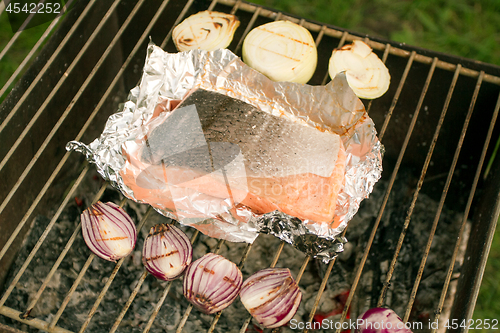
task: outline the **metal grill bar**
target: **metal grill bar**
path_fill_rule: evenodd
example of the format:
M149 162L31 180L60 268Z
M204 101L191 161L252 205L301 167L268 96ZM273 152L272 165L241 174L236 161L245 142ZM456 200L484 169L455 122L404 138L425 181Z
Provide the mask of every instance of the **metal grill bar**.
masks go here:
M428 87L432 78L437 61L436 57L430 69L416 109L412 117L412 121L411 122L397 161L390 180L382 206L371 233L365 250L355 276L354 281L351 287L350 293L345 304L340 321L342 323L345 319L354 295L370 250L384 210L393 185L407 147L409 141L417 120L422 102L425 97ZM340 333L340 328L336 331Z
M143 332L145 333L149 332L150 329L154 320L159 312L160 309L169 292L171 287L172 281L169 281L164 291L153 312ZM186 315L186 319L187 321L187 317Z
M435 136L431 145L422 169L418 184L416 189L414 193L412 201L408 210L407 216L398 242L397 248L393 257L384 288L387 288L390 283L390 281L396 262L400 250L411 218L416 201L424 180L427 169L431 159L433 150L436 142L439 135L439 132L442 122L444 119L445 112L443 112L442 117L438 126L435 132ZM437 60L437 58L434 58L429 74L428 78L424 87L420 98L418 103L417 110L420 110L433 74Z
M425 176L433 154L434 149L436 145L444 119L446 115L451 98L459 75L460 65L458 65L454 75L445 101L438 124L436 127L435 132L420 175L418 184L413 196L402 231L399 238L396 249L387 274L378 302L377 306L382 306L395 268L396 262L406 234L417 198L424 181Z
M412 308L427 259L440 216L453 175L467 130L474 108L481 85L483 80L484 72L480 73L469 108L456 149L443 192L431 229L429 237L413 287L403 321L407 321L410 315L410 312ZM470 201L472 200L475 190L475 186L471 188ZM478 168L476 175L477 179L479 177L478 173L482 170Z
M3 296L0 300L0 307L4 305L5 302L10 295L15 286L23 274L29 264L33 258L44 241L46 237L62 212L63 208L69 201L80 184L83 179L83 177L88 169L87 167L72 187L64 199L59 208L54 216L51 220L44 232L32 250L20 269L7 289Z
M323 293L325 289L327 281L331 273L333 266L337 260L337 256L330 261L329 266L328 266L319 289L316 295L315 302L312 309L311 310L308 321L312 322ZM347 230L347 228L342 232L341 237L343 238L345 237ZM309 331L306 327L303 332L306 333Z
M184 326L187 321L187 319L190 313L193 308L193 305L191 304L190 303L186 310L182 318L176 331L176 333L181 333ZM145 333L147 333L147 331L142 332Z
M95 116L102 106L112 89L116 84L134 55L137 51L168 2L164 1L159 10L144 32L140 39L123 65L106 92L88 119L75 139L78 140L81 138ZM0 259L1 259L22 228L33 211L47 190L66 161L70 154L68 151L64 156L35 200L30 209L13 233L0 253ZM133 15L130 15L128 20L124 24L95 67L92 72L65 111L63 119L67 115L76 101L81 95L82 92L95 73L102 63L104 59L123 32L124 28L130 21ZM9 195L0 208L0 213L5 206L7 202L12 196L40 155L53 134L55 133L55 129L53 129L44 143L30 163L29 166L22 175L22 179L18 180L15 187L11 191ZM135 13L143 0L133 9L132 13ZM86 12L84 11L78 20L85 16ZM109 15L114 7L113 6L107 11ZM78 24L76 22L72 29ZM89 4L85 10L89 9ZM89 43L90 39L88 40L86 46ZM83 48L82 50L79 54L83 53ZM62 123L61 119L58 124ZM55 56L53 55L51 59Z
M76 228L72 235L68 241L65 247L54 264L37 293L32 300L27 309L23 315L23 318L27 318L38 301L41 295L50 281L53 275L56 271L60 264L71 247L78 234L80 230L81 221ZM86 174L89 168L88 164L81 174L74 186L75 191L79 185L81 181ZM68 200L73 196L74 190L73 190L68 193ZM62 203L60 207L65 207ZM104 191L104 185L101 190ZM48 233L48 226L46 231L48 235Z
M242 256L240 260L240 263L236 266L241 270L252 247L252 243L248 243L246 247ZM222 313L222 309L221 311L219 311L213 319L210 327L207 332L208 333L214 332L213 331Z
M315 42L316 46L318 46L322 39L325 31L327 27L324 25L323 25L319 32L317 37L316 38Z
M27 319L22 319L22 313L9 307L3 306L0 309L0 314L1 314L15 320L38 329L51 332L52 333L74 333L70 331L59 327L50 328L49 323L43 320L37 318Z
M389 53L390 51L391 46L388 42L385 46L385 49L382 58L382 62L385 64ZM369 112L371 108L373 101L373 99L371 99L368 103L367 108L366 106L366 111L369 115Z
M241 4L241 1L239 0L237 0L235 4L232 9L231 8L230 14L233 14L234 15L238 9L240 4ZM209 10L213 10L213 7L214 7L217 2L218 1L214 0L211 5L211 7ZM212 4L213 6L212 8Z
M388 125L392 117L392 115L398 101L409 72L414 60L416 55L416 51L413 51L410 56L408 60L407 64L400 80L395 94L392 101L379 134L380 142L383 138Z
M145 269L144 271L137 282L135 287L125 305L116 320L110 331L110 333L115 333L118 328L118 327L129 308L135 298L141 287L148 274L148 273Z
M6 300L10 294L29 263L32 259L27 259L25 263L16 276L1 300L0 311L3 314L8 315L13 312L9 310L9 308L3 305ZM21 319L21 322L25 322L34 327L46 330L51 330L55 332L69 332L69 331L56 327L54 321L49 324L37 319L31 318L29 320ZM80 185L83 178L86 172L82 172L82 173L75 183L63 202L60 206L57 213L54 217L51 222L57 219L69 200L73 195L76 188ZM50 222L49 224L37 245L43 242L48 232L47 230L50 225ZM95 202L101 196L105 189L105 186L103 186L96 196ZM22 318L26 318L26 314L19 312L19 315L13 319L19 320ZM36 252L37 247L35 247L30 255L34 255Z
M340 40L338 44L337 49L341 48L344 44L346 40L348 35L350 35L345 31L344 31L341 36ZM321 84L324 85L327 83L329 76L329 71L326 71L326 72ZM329 28L324 28L326 29L321 29L324 31L325 31Z
M70 105L65 111L56 125L52 130L40 148L28 167L23 173L21 177L13 188L4 202L2 208L8 202L15 192L47 145L50 140L69 113L73 104L71 102ZM86 80L84 84L75 97L73 101L79 98L82 92L93 77L95 73L109 53L114 44L119 38L142 2L141 0L132 11L131 14L118 33L113 41L104 53L94 68L90 76ZM67 76L63 75L54 89L28 125L23 132L0 165L0 170L4 165L21 140L26 134L34 123L38 116L45 108L50 100L54 95L57 90L62 84ZM74 67L107 20L119 2L114 2L89 39L68 68L67 73L71 71ZM13 281L17 282L35 254L43 242L46 236L51 229L57 218L62 211L62 207L58 212L57 217L53 218L51 222L29 257L24 264L22 269ZM15 283L13 283L9 288L0 301L0 307L5 301L12 291ZM11 238L13 240L17 234L16 232ZM9 247L6 244L5 251ZM19 231L22 228L18 227ZM0 258L4 255L2 254Z
M184 326L187 321L188 318L190 313L194 306L190 303L187 308L176 330L176 333L181 333ZM222 246L225 242L226 241L221 239L218 243L217 247L213 253L217 255L220 251ZM156 316L152 316L150 320L150 323L152 323ZM147 331L146 329L143 333L147 333L149 331L149 327ZM163 303L163 300L160 302Z
M274 268L276 265L278 261L284 246L285 242L283 241L281 241L273 260L269 266L269 268ZM248 326L252 319L252 318L251 314L245 321L240 329L240 331L238 332L242 333L246 332ZM180 332L181 331L177 332L180 333Z
M167 35L161 44L161 48L164 48L168 42L171 37L174 27L179 24L184 17L191 6L193 2L193 0L188 0L186 4L174 23L169 31Z
M60 307L51 322L49 326L49 329L53 329L57 323L65 309L71 298L74 292L78 286L86 271L91 264L95 256L94 254L91 254L88 258L81 270L67 294Z
M151 316L143 332L143 333L147 333L150 329L165 299L169 292L171 285L172 281L169 281L169 282L163 293L161 297L157 303ZM190 304L187 309L181 321L182 326L183 326L182 322L186 322L188 315L192 308L192 305ZM219 252L224 242L223 240L220 240L217 247L214 252L216 254ZM198 234L199 233L195 233L192 238L192 244L196 238ZM180 324L181 329L182 331L182 328Z
M80 222L73 233L57 260L46 277L43 283L36 294L31 302L28 306L25 312L22 317L26 318L28 317L38 301L40 297L50 281L53 275L57 270L60 264L66 255L80 231L81 222Z
M0 261L3 257L8 249L19 233L47 190L64 163L62 162L70 156L67 154L59 164L35 199L33 203L4 246L0 252ZM47 69L49 64L54 60L56 53L55 52L30 86L19 102L9 114L0 127L1 132L14 114L19 106L33 88L36 81L40 79L41 74ZM56 51L60 51L62 47L68 40L76 28L86 15L90 9L93 3L92 1L85 9L72 28L59 46ZM0 207L0 213L1 213L14 193L14 191L11 191Z
M380 136L381 140L386 130L393 111L397 103L404 84L412 63L414 60L420 62L427 64L431 64L431 72L436 68L448 67L447 70L454 70L455 72L452 85L455 85L457 78L459 74L475 77L474 71L463 69L459 64L458 66L446 63L441 61L436 58L429 58L431 61L413 51L411 53L407 51L397 49L393 50L394 47L389 44L379 44L379 48L374 47L374 49L384 50L383 61L385 62L389 54L396 54L401 51L404 51L401 56L408 57L409 59L402 77L385 121L383 129ZM236 50L239 50L246 35L254 25L257 19L261 16L278 19L284 18L286 19L290 19L288 16L266 10L260 7L254 7L239 1L223 0L218 3L229 3L234 6L230 12L234 14L238 10L245 10L253 12L250 22L247 26L243 35L236 46ZM346 32L342 32L337 30L331 29L324 25L314 25L318 28L317 30L311 29L312 23L308 23L303 19L291 19L295 21L313 31L318 31L318 35L315 42L318 46L324 35L340 38L339 48L347 40L360 39L358 37L351 35ZM56 332L59 328L54 326L70 300L72 294L76 289L81 279L84 275L86 270L91 263L93 258L91 255L68 294L62 307L59 309L58 314L49 327L45 322L38 322L32 325L27 321L29 325L42 329L53 328ZM30 305L25 315L29 314L30 309L35 305L53 274L54 274L63 258L73 242L79 231L79 227L77 227L60 256L52 268L51 271L40 288L34 301ZM127 59L121 68L120 71L113 82L109 87L92 114L91 118L93 119L102 106L104 102L109 96L110 92L117 82L118 77L120 77L133 56L148 33L145 31L141 38L141 41L136 44L136 46ZM144 271L139 278L133 292L132 293L113 326L110 332L115 332L138 292L147 275L147 271ZM89 313L85 322L81 329L81 333L84 331L89 323L113 280L113 279L121 265L120 261L103 288L100 294ZM407 217L408 223L410 221L414 204L416 200L424 178L434 147L431 145L423 167L417 190L414 195L414 200ZM318 292L315 305L310 315L310 321L312 321L314 316L315 310L318 305L333 267L335 260L332 260L328 267ZM170 284L167 285L162 296L156 306L155 310L151 316L147 326L145 332L149 331L170 289ZM418 115L416 110L414 117L410 126L411 131L408 132L400 154L401 159L402 159L415 122ZM390 194L394 179L390 180L393 182L389 184L389 187L386 193L386 197L378 216L377 227L383 214L387 199ZM189 0L181 13L177 18L176 22L173 26L179 23L182 18L186 15L193 1L194 0ZM301 267L296 280L299 282L305 270L310 259L310 257L306 256ZM181 332L193 306L189 306L184 315L182 320L177 329L177 331ZM417 109L420 109L429 83L432 76L430 72L418 104ZM481 80L487 82L496 82L496 77L490 76L483 72L477 75ZM213 319L208 332L213 332L222 312L219 312ZM281 242L279 250L271 266L274 267L278 260L285 243ZM245 250L239 265L241 267L246 259L246 257L251 249L250 244ZM171 37L173 27L172 27L163 42L161 47L165 47L165 46ZM75 97L70 104L71 105L79 98L86 86L82 86ZM147 31L152 28L152 26L165 7L161 7L163 9L159 10L155 16L156 17L148 27ZM4 306L0 306L0 311L7 313L11 313L16 310L11 309ZM448 106L451 96L452 89L450 85L449 96L445 102L445 107L443 108L443 112ZM486 147L483 150L483 156L477 171L479 174L486 152ZM250 316L240 331L245 331L252 318ZM80 133L77 139L78 140L84 132L91 120L89 119ZM355 287L349 296L348 303L350 304L355 292ZM395 172L393 174L394 178L400 165L401 161L398 159ZM217 3L217 0L214 0L210 5L209 10L213 9ZM408 225L405 219L405 226L403 230L401 242L402 244L404 237L403 233L404 233ZM7 244L0 254L0 260L8 247L10 244ZM434 145L440 130L436 128L435 136L433 140ZM63 165L65 162L69 153L67 153L59 165ZM372 47L378 43L366 39ZM34 210L31 210L30 214L25 215L24 224ZM441 126L444 115L442 113L438 127ZM418 288L418 284L417 281L414 285L415 293ZM362 274L363 266L361 266L357 273ZM347 303L343 315L343 319L345 319L345 311L349 306ZM495 119L498 111L498 103L497 105L494 117ZM328 72L324 78L325 82L328 80ZM371 106L372 102L370 101L367 108L368 111ZM17 234L16 232L13 238L11 235L12 240L10 243L16 238ZM377 228L375 226L371 233L375 233ZM477 182L476 180L472 192L474 191ZM373 240L373 237L369 243L369 247L370 247ZM369 248L365 251L365 255L369 252ZM446 287L443 291L444 295L446 295ZM468 75L463 73L464 70L470 74ZM493 123L490 127L491 132L493 129ZM449 274L451 279L452 266ZM218 249L222 246L222 242L220 242ZM390 283L390 277L388 277L387 283ZM51 141L48 137L45 142ZM431 236L428 242L432 243ZM58 166L57 171L55 174L61 169ZM384 291L388 286L384 285ZM468 212L470 206L465 210ZM7 295L3 295L4 298L9 296ZM248 10L248 8L253 8L253 10ZM66 111L71 110L71 106ZM50 182L51 184L53 180L52 177ZM383 300L382 293L380 298ZM471 199L473 196L473 192L471 194ZM463 221L466 222L466 216ZM166 5L165 1L162 5ZM495 79L491 81L491 77ZM21 177L23 181L25 177ZM435 219L439 219L438 215ZM141 222L145 221L145 217ZM0 169L3 167L0 164ZM28 170L28 172L31 168L31 165ZM392 259L397 258L397 255ZM411 309L411 304L408 309ZM41 148L40 152L44 150ZM0 213L2 209L0 206ZM392 264L391 265L391 269L393 269ZM0 131L3 129L1 126ZM35 205L31 207L37 207ZM29 261L26 265L29 265ZM124 24L121 29L123 29ZM392 270L390 274L392 275Z
M500 94L499 96L494 111L483 148L476 172L472 188L467 204L459 233L457 239L448 270L444 285L437 308L435 312L435 317L434 321L438 321L440 317L445 299L451 279L456 259L461 242L463 233L467 222L474 194L485 159L487 150L493 133L493 130L497 120L500 107ZM437 330L433 329L432 333L433 333Z
M309 316L308 322L312 322L314 318L315 313L321 299L321 297L326 287L326 284L336 261L336 257L332 260L331 260L326 270L324 278L322 280L319 290L318 290L314 305ZM305 328L303 332L305 333L309 332L309 328Z
M49 326L50 329L54 328L57 322L64 311L79 283L83 277L86 271L92 262L95 255L92 253L87 260L73 284L64 300L61 305L58 311L52 320ZM93 199L92 203L96 203L100 198L103 194L106 188L106 183L100 189Z
M72 109L72 108L96 73L127 26L144 0L142 0L135 6L130 15L120 29L115 37L101 57L86 80L60 118L44 141L41 146L19 178L0 207L0 213L13 196L49 143ZM109 9L105 16L82 49L69 67L67 73L71 71L92 41L110 16L118 2L115 2ZM16 142L0 165L0 170L13 152L34 123L37 117L36 115L28 125L21 136ZM63 76L51 93L37 112L37 115L41 114L64 80L67 76ZM83 129L86 129L93 117L89 117ZM69 151L61 161L60 166L69 157ZM18 229L20 230L24 224L23 222ZM11 239L13 240L17 234L16 232ZM3 253L0 253L0 260L3 256ZM5 250L9 247L6 245Z
M261 7L259 7L254 13L251 19L238 43L235 49L235 53L239 52L240 49L245 38L253 27L257 18L259 17L261 11Z
M14 152L28 133L39 117L65 81L68 76L76 66L95 38L96 38L103 27L112 14L119 2L114 2L112 4L101 21L80 51L69 66L64 75L63 74L42 105L34 115L30 121L25 127L23 131L8 152L0 164L0 172ZM58 124L52 129L51 134L53 135L69 112L68 108L65 113L60 117ZM108 53L105 52L100 60L100 62L104 61L105 57ZM94 71L87 79L86 82L90 81L93 76ZM16 186L11 193L15 192ZM51 138L50 134L47 139ZM110 50L110 46L106 51ZM100 66L99 61L98 64Z
M295 280L298 285L306 268L311 258L311 256L306 256L298 273Z
M0 3L0 14L2 14L2 13L8 5L10 2L10 0L5 0L1 2Z
M98 297L95 302L79 332L83 333L86 329L97 309L100 303L101 302L119 270L122 265L125 258L119 260L110 276L108 278ZM144 224L152 211L152 207L150 206L138 225L136 230L141 230ZM121 208L125 203L126 199L124 199L120 205Z

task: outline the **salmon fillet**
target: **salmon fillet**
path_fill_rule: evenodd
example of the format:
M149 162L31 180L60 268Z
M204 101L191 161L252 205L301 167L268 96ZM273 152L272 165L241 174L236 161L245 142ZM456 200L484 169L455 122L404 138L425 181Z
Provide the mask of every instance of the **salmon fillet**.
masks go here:
M220 217L221 213L235 208L246 207L256 214L263 214L278 210L295 217L336 226L334 220L337 197L343 185L346 155L341 140L338 135L298 124L286 119L268 114L245 102L217 93L199 89L190 94L157 126L138 142L124 143L123 150L126 162L120 173L125 184L133 191L136 199L158 208L176 212L180 218L197 217Z

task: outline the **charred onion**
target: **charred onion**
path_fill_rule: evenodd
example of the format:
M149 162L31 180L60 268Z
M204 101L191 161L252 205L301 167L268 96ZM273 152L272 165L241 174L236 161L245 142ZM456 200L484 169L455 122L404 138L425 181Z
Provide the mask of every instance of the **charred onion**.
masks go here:
M212 11L202 11L187 18L174 28L172 35L173 40L177 49L181 52L196 49L200 49L208 51L212 51L217 49L226 48L232 41L234 34L240 23L236 16L229 14Z

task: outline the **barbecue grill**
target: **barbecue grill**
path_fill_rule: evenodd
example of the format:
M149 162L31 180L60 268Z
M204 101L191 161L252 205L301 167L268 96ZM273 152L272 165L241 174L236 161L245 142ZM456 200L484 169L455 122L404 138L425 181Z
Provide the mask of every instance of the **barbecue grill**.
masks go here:
M500 102L500 68L495 66L359 34L336 27L295 17L241 1L228 0L146 1L113 1L79 0L55 29L56 21L47 29L55 30L12 90L6 91L16 75L0 92L7 95L0 108L0 288L0 329L9 332L38 329L50 332L97 331L92 322L98 322L101 330L114 332L124 325L124 320L142 310L134 305L149 277L144 270L136 274L129 294L119 298L110 322L100 308L108 300L108 290L120 285L120 277L129 261L118 260L99 282L92 305L79 314L82 319L77 328L69 328L63 325L66 308L74 302L76 291L88 282L86 277L98 260L84 248L78 249L82 237L78 223L66 234L61 220L68 210L83 209L93 201L108 197L125 207L137 209L138 230L159 216L155 213L122 198L93 175L93 169L80 154L65 152L65 144L72 140L89 142L99 135L106 120L126 98L128 90L135 86L140 78L147 45L150 40L170 52L176 52L171 36L173 27L187 16L206 9L236 14L242 23L229 48L240 57L243 39L253 27L275 20L286 19L310 29L318 48L318 65L310 84L316 85L328 83L328 61L333 49L358 38L367 42L387 65L392 77L391 87L385 95L373 101L363 101L385 147L384 166L380 200L376 201L376 216L369 221L360 255L355 258L348 280L350 285L337 318L341 322L357 316L354 305L375 306L391 305L388 296L397 282L398 256L409 240L406 236L416 218L418 204L424 196L437 203L422 232L425 242L417 251L419 255L418 269L411 274L412 287L403 310L398 313L405 321L412 320L422 281L432 268L426 265L431 256L439 256L433 244L435 234L440 230L443 211L449 210L461 215L450 235L453 246L441 271L443 278L438 281L440 296L432 305L429 322L450 318L471 319L500 209L500 156L488 166L500 128L496 123ZM262 258L262 268L276 265L289 266L288 258L299 257L300 263L292 272L302 289L312 289L312 300L301 318L305 322L314 322L340 259L335 259L326 265L300 253L294 253L289 245L276 241L271 258ZM160 284L161 292L153 294L144 323L136 331L154 331L162 309L172 302L182 304L182 314L168 330L191 331L194 311L178 294L176 282ZM64 290L65 298L57 302L52 313L37 315L33 309L48 299L63 265L77 255L85 256L83 266L75 266L71 282ZM359 288L367 272L367 262L376 262L373 256L379 246L388 246L391 257L376 291L379 296L364 300ZM406 182L409 201L395 212L403 217L389 244L381 244L388 203L398 199L395 190L401 182ZM248 257L270 239L262 234L253 245L239 245L233 260L242 267L249 264ZM26 292L25 286L32 277L29 268L45 257L53 258L33 292ZM205 251L227 251L228 245L221 241L215 244L202 235L188 230L194 244L202 239L212 246ZM220 325L224 310L198 326L209 332L225 331ZM302 276L313 269L322 281L313 287L303 284ZM39 216L48 217L33 242L28 241ZM256 331L247 314L234 331ZM52 253L47 245L59 236L63 245L59 252ZM24 307L14 308L13 297L24 299ZM19 72L39 47L40 41L20 67ZM16 35L2 51L2 56L15 41ZM360 214L372 199L366 199L360 207ZM350 229L349 225L344 233L349 240ZM443 330L443 325L428 331ZM287 251L294 254L281 259Z

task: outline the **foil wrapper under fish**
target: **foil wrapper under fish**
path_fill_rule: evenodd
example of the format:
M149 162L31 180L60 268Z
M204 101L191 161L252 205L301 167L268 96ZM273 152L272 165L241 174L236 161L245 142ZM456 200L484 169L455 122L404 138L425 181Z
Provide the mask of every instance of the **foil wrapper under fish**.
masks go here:
M204 217L190 217L188 212L180 217L176 210L153 205L157 211L182 223L196 228L208 236L238 242L253 242L260 232L273 234L307 254L327 262L343 251L343 245L347 240L340 235L358 209L361 201L368 197L381 175L383 147L378 139L374 124L367 114L362 103L349 87L344 74L339 74L325 86L314 86L285 82L275 82L247 66L231 51L224 49L209 52L200 50L169 54L153 44L149 44L141 82L130 91L128 98L117 113L110 116L100 137L89 144L75 141L69 142L66 148L85 154L88 161L95 164L100 175L130 199L141 202L136 193L126 183L123 176L129 153L140 149L141 144L161 118L166 118L186 95L195 89L200 89L218 93L240 100L274 116L285 118L297 124L340 135L346 154L345 180L337 198L335 214L335 224L323 223L291 216L279 211L259 215L240 205L237 210L238 219L231 211L231 203L224 207L224 201L211 202L212 198L198 194L174 194L174 204L182 204L183 209L189 206L196 207L197 213L207 210ZM216 206L225 211L214 214L209 210ZM155 157L143 154L142 157L151 162ZM238 163L238 151L232 158L233 164Z

